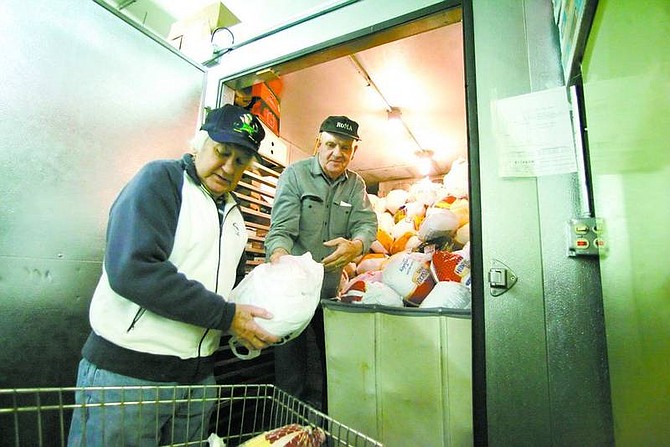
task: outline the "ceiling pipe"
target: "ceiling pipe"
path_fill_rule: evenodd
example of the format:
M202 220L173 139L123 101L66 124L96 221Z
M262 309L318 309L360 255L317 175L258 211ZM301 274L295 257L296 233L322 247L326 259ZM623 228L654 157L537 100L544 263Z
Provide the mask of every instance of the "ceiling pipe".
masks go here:
M363 78L368 86L374 89L375 91L385 104L386 110L389 114L390 113L397 109L392 106L372 79L361 63L358 59L355 54L351 54L349 58L356 70Z
M402 116L402 112L400 108L392 106L358 59L355 54L349 56L350 60L359 74L365 81L368 87L373 88L383 102L389 119L397 120L403 127L407 133L414 142L417 148L414 154L417 159L418 169L422 176L426 176L432 171L437 171L433 157L434 151L422 147Z
M417 152L423 152L424 150L402 117L401 111L399 108L392 106L375 83L356 56L355 54L348 56L356 70L363 78L368 86L374 89L384 103L386 110L389 115L393 115L393 118L398 120L403 126L407 133L417 146L418 150Z

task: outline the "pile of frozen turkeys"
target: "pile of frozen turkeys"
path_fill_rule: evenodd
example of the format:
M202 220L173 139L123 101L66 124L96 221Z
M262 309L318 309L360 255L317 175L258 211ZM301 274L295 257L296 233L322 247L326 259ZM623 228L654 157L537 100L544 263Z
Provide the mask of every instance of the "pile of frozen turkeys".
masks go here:
M407 189L393 189L383 197L369 195L378 218L377 240L372 244L371 251L348 265L344 270L339 291L339 298L342 302L403 307L469 309L471 303L470 276L468 178L466 161L457 159L441 183L424 179L413 184Z

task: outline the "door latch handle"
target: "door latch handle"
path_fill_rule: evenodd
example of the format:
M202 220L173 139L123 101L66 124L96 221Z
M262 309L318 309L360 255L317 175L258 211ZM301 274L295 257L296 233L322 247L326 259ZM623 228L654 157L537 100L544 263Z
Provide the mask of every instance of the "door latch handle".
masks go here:
M513 287L517 281L517 276L510 268L500 261L492 259L491 267L489 271L488 278L491 295L498 296L504 293Z

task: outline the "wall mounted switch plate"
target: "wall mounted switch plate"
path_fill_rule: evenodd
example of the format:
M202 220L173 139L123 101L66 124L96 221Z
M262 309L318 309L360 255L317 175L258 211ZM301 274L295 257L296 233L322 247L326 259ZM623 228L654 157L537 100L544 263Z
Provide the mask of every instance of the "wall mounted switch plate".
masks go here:
M579 256L600 256L605 254L608 248L606 239L604 235L605 229L603 219L589 217L587 218L574 218L569 220L567 225L568 255L572 257Z

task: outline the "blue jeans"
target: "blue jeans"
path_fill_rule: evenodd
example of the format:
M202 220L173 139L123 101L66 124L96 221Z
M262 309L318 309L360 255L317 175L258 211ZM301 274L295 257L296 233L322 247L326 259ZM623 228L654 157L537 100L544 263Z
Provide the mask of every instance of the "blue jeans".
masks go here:
M78 406L74 412L69 434L68 447L103 447L130 446L145 447L198 441L209 436L208 430L211 414L217 394L215 384L213 375L190 387L181 387L176 383L152 382L122 375L98 368L83 358L79 364L77 387L124 387L113 389L80 389L76 391L75 401ZM120 403L115 405L95 406L102 403ZM151 387L142 389L128 388L141 386ZM203 441L203 446L207 445L207 441Z

